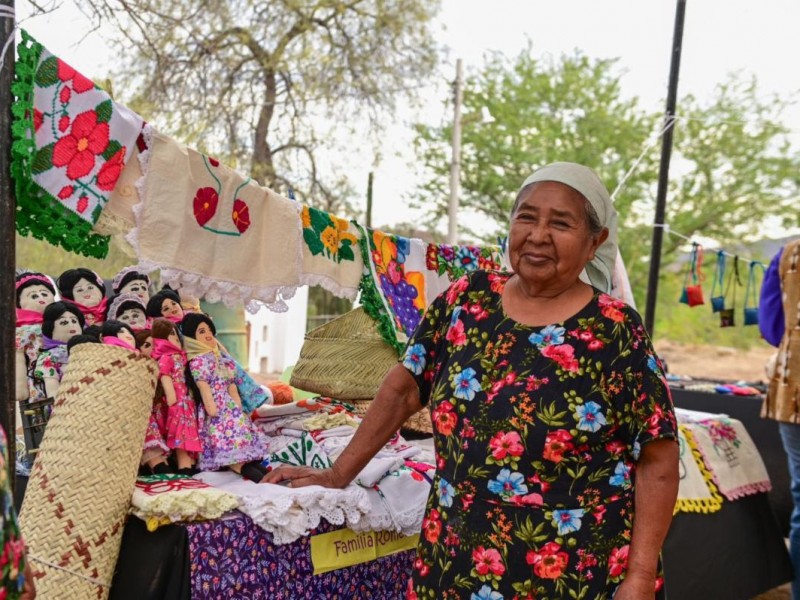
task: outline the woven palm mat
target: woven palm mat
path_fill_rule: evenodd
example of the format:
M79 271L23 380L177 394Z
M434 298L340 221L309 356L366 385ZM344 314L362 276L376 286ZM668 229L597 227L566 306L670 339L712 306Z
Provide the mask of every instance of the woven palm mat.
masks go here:
M103 344L83 344L74 348L53 406L53 411L31 473L20 515L21 526L34 574L38 599L107 599L118 555L123 527L130 503L155 388L156 363L143 355Z

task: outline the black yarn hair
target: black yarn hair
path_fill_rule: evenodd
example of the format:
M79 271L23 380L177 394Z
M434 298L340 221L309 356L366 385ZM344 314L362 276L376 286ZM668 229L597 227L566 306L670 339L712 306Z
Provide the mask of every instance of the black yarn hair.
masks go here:
M84 329L83 334L92 336L98 343L100 340L100 336L102 332L102 326L98 324L87 326Z
M170 299L179 304L181 302L180 297L174 290L168 289L162 289L151 297L148 302L146 308L146 315L153 318L162 316L161 308L165 299Z
M74 268L64 272L57 278L57 286L61 294L61 296L70 300L74 300L73 289L75 285L82 277L97 287L105 297L106 293L106 287L104 281L95 273L91 270L86 268Z
M43 314L42 333L48 337L52 337L56 319L57 321L63 314L68 312L76 316L82 331L85 325L85 319L83 315L77 307L67 302L59 301L51 304L46 308Z
M115 320L104 321L101 330L101 336L105 337L109 336L116 337L119 332L124 329L128 331L135 340L135 334L132 328L126 323Z
M16 307L20 309L20 298L23 290L34 285L44 285L55 297L55 288L49 278L44 274L37 272L24 272L19 274L15 277L15 281L20 281L21 279L31 277L30 279L19 286L16 290Z
M73 348L78 345L88 343L99 343L98 339L91 335L84 334L74 335L67 343L67 348L68 354L71 354Z
M181 330L184 335L195 339L197 328L203 323L207 324L210 328L214 336L216 336L216 328L212 319L208 315L201 313L186 313L181 323Z

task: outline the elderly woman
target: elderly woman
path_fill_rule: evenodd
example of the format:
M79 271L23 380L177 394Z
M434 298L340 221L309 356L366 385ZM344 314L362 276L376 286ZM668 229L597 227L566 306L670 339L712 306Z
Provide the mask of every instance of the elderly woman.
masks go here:
M670 523L678 486L677 425L663 371L636 311L607 294L615 251L615 211L604 186L591 169L571 163L555 163L540 169L525 181L512 208L508 253L513 274L479 271L459 280L433 302L407 347L402 363L390 370L354 439L331 469L281 468L267 476L267 482L290 480L293 486L316 484L338 487L347 485L409 415L429 404L434 421L437 471L426 511L409 597L491 599L531 598L634 599L653 598L662 587L658 554ZM595 287L580 280L584 269Z

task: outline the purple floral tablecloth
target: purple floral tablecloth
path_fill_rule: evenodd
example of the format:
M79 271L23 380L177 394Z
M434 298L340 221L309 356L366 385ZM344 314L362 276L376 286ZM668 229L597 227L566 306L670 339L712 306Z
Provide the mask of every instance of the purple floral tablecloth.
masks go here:
M231 518L186 525L190 550L192 599L199 599L316 599L329 599L372 598L386 600L405 598L408 580L415 555L415 551L405 551L369 562L314 576L311 562L309 536L290 544L279 545L273 543L271 534L257 526L245 515L237 514ZM332 531L340 528L324 521L310 535Z

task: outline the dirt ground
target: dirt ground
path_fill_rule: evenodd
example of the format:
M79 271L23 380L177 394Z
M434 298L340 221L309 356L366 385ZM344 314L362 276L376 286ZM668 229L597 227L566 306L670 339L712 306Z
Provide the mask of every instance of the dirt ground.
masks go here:
M743 380L753 382L766 380L764 365L775 350L766 344L746 350L733 348L684 344L664 340L655 342L656 351L662 359L666 360L669 372L676 375L686 375L696 378L724 379L730 381Z

